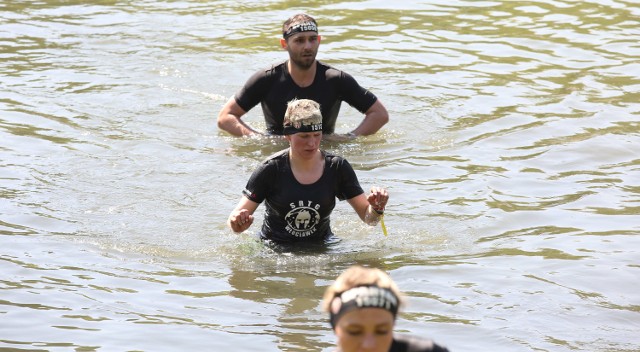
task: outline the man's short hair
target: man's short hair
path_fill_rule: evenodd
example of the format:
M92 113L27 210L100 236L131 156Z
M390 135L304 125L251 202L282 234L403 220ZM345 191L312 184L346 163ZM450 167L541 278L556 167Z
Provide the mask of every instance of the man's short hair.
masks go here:
M300 32L309 31L313 31L318 32L317 27L317 23L315 19L309 15L304 13L300 13L295 15L294 15L285 21L282 27L283 38L287 39L287 38L296 33Z

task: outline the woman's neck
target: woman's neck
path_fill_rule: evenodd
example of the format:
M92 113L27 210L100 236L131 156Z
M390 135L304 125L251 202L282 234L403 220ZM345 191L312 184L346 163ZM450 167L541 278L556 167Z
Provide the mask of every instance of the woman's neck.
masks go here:
M292 171L296 179L302 184L310 184L316 182L322 176L324 168L324 159L321 151L319 149L315 156L309 159L305 159L298 157L292 153L291 148L289 151L289 159Z
M318 149L314 156L308 159L297 155L289 148L289 159L291 164L297 168L304 170L311 170L318 166L318 165L322 160L322 152Z

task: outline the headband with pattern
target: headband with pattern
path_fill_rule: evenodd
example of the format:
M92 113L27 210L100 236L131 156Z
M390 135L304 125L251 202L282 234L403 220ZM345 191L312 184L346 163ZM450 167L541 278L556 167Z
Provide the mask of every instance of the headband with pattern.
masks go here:
M283 34L283 38L286 39L297 33L310 31L318 33L317 25L315 23L311 22L303 22L294 25L288 28Z
M330 319L331 325L334 329L339 319L346 313L356 309L365 308L379 308L384 309L392 313L394 320L397 315L399 306L399 298L389 289L376 286L359 286L348 290L335 297L331 303L330 309Z

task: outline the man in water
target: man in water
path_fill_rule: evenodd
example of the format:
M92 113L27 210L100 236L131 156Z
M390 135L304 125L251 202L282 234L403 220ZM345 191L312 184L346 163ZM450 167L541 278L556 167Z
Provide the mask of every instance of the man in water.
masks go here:
M297 99L310 99L320 103L323 119L323 134L330 139L351 139L357 136L374 134L389 121L388 111L376 96L358 84L351 75L316 60L317 53L321 39L315 19L307 14L296 14L283 23L283 36L280 40L281 45L289 54L289 59L284 62L256 72L235 95L223 107L219 113L217 123L219 128L235 136L270 135L283 135L283 120L288 102ZM342 136L334 135L335 123L343 100L364 114L364 119L355 129ZM258 132L243 121L242 116L260 102L266 125L266 133Z

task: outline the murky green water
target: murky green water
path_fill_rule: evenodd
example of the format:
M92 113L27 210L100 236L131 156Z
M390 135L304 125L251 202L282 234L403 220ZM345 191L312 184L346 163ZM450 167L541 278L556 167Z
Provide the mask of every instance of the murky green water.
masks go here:
M291 1L45 1L3 1L0 9L0 350L153 351L216 350L265 351L330 351L335 341L319 302L325 287L347 266L357 263L385 268L408 295L409 305L398 321L397 331L431 337L457 351L640 351L640 253L640 4L636 1L321 1L302 6ZM391 235L362 225L346 202L339 203L332 220L341 240L322 251L276 253L253 241L250 234L233 235L224 224L256 162L285 146L278 142L232 139L215 128L218 109L254 71L287 57L278 46L278 29L285 18L304 10L317 17L323 37L319 59L347 71L379 96L391 114L391 121L379 134L351 143L323 145L353 163L364 187L383 184L392 194L385 221ZM361 120L358 113L345 105L336 130L347 132ZM253 109L244 119L262 127L260 109Z

